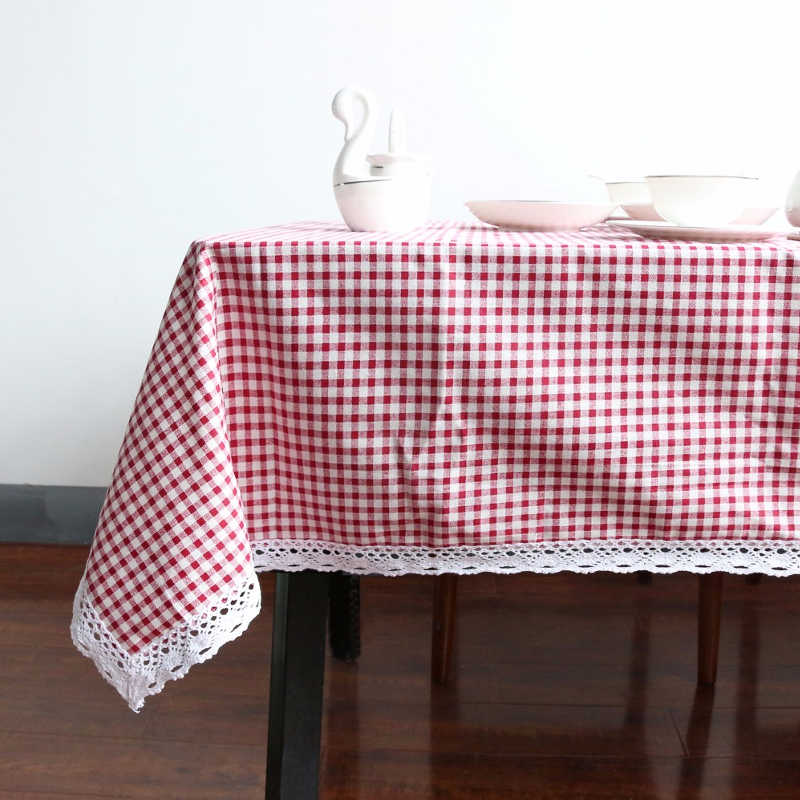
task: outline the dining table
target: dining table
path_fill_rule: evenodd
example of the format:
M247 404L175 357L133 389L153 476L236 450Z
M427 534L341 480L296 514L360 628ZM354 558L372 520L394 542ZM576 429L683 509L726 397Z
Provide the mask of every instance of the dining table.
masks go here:
M326 623L331 576L575 571L800 574L800 270L800 243L780 235L759 243L652 240L602 224L574 232L508 231L462 221L436 222L405 232L354 232L340 224L313 221L271 226L198 239L189 246L169 297L122 442L74 604L71 638L133 710L245 631L261 607L258 571L276 571L266 797L305 800L317 797Z

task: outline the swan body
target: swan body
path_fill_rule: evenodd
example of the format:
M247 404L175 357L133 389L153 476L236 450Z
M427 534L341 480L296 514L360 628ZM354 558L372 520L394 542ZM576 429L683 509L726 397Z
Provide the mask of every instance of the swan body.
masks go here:
M335 200L346 225L353 231L404 231L424 225L428 217L430 208L430 177L423 175L417 178L377 179L340 184L334 187Z

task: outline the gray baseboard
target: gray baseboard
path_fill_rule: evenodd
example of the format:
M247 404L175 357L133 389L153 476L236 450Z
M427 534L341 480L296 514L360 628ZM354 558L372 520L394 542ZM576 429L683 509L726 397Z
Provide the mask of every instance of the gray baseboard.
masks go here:
M50 544L88 544L91 540L106 491L106 487L82 487L35 485L0 484L0 542Z

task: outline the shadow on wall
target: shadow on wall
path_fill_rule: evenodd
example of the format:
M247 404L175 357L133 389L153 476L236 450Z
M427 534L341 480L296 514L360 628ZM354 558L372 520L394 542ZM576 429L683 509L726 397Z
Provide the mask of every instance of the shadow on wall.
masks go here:
M2 484L0 488L0 542L51 544L87 544L91 541L106 491L106 487L81 487Z

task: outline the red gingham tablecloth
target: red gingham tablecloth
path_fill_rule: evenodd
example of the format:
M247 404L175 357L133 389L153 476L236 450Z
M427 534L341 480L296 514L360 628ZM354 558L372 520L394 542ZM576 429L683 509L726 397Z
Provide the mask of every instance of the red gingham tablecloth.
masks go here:
M800 572L797 514L800 509L800 276L795 274L800 245L779 238L762 244L709 244L648 241L601 226L574 234L511 233L467 224L436 224L400 236L351 233L339 224L303 223L193 242L176 280L130 420L75 602L72 638L136 710L154 692L242 632L260 607L256 570L313 568L361 573L593 570Z

